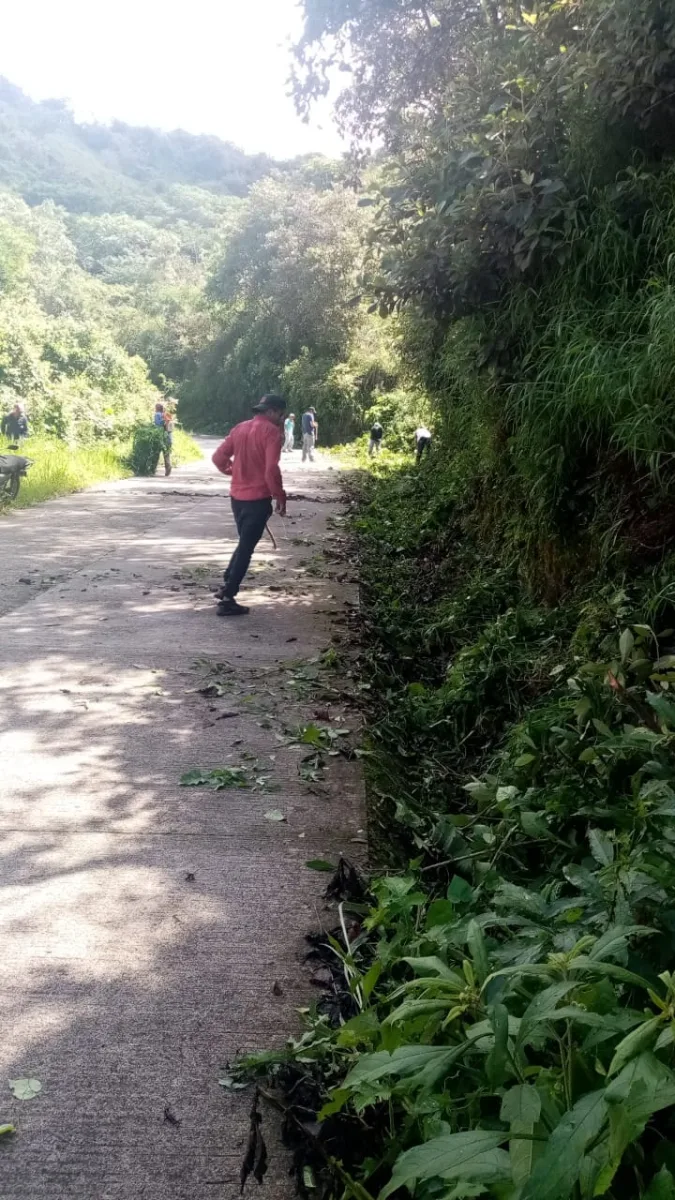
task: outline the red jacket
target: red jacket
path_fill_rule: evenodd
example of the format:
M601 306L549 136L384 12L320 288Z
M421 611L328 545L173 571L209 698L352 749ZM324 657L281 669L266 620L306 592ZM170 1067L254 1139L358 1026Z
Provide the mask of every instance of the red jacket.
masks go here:
M251 420L245 421L234 427L212 456L212 461L223 474L232 476L230 493L233 499L249 500L273 498L283 506L286 500L279 464L283 440L281 430L262 414L258 414Z

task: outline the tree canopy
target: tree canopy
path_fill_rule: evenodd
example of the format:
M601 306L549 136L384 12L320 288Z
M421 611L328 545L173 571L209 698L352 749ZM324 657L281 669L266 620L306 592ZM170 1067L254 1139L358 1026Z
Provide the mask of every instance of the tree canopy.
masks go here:
M345 81L337 101L338 113L358 149L379 138L379 171L363 179L363 202L373 213L366 285L379 312L403 314L403 358L436 406L437 420L453 446L474 447L476 480L490 472L517 511L540 531L581 529L606 510L625 513L625 522L668 485L672 448L671 286L672 202L675 183L675 9L663 0L545 0L501 5L454 0L304 1L305 29L296 51L296 89L301 109L338 79ZM601 464L598 486L580 486L592 463Z

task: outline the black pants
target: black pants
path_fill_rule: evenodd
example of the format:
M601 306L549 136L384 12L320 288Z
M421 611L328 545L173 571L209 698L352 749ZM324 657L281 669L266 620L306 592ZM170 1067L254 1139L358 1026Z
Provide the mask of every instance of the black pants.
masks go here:
M418 439L417 446L417 462L420 462L424 454L429 454L431 447L431 438L422 437Z
M266 524L272 513L272 503L270 499L247 500L238 500L231 497L231 505L239 537L239 541L224 575L226 598L233 598L237 595L242 581L248 569L253 552L264 532Z

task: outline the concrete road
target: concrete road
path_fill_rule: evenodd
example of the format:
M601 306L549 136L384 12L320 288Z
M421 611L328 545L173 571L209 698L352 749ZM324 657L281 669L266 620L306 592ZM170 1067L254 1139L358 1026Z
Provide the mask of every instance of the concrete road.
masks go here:
M315 787L299 777L300 747L288 744L285 730L320 715L355 726L336 698L317 697L316 665L304 666L328 647L350 592L317 557L338 502L335 473L324 464L283 463L289 491L309 497L289 504L289 521L272 521L279 548L263 542L245 592L251 616L228 621L217 617L209 588L235 544L225 480L211 467L206 459L165 478L125 481L0 518L0 1013L0 1121L14 1121L18 1132L0 1143L1 1200L201 1200L236 1196L251 1097L219 1087L226 1063L240 1052L280 1044L299 1027L296 1010L312 991L302 964L304 933L322 923L325 878L305 868L305 860L362 851L363 807L359 770L345 759L330 760L326 784ZM241 766L251 788L180 787L185 771ZM293 1193L283 1157L277 1156L264 1193L273 1199ZM14 1099L8 1080L38 1078L43 1089L32 1101Z

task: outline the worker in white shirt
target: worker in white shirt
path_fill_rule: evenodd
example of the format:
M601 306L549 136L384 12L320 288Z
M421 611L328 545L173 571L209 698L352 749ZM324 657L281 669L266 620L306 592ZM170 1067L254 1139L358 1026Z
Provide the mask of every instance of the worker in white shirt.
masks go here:
M415 432L416 454L416 460L418 464L421 460L424 454L429 454L431 448L432 436L431 431L424 425L420 425Z

